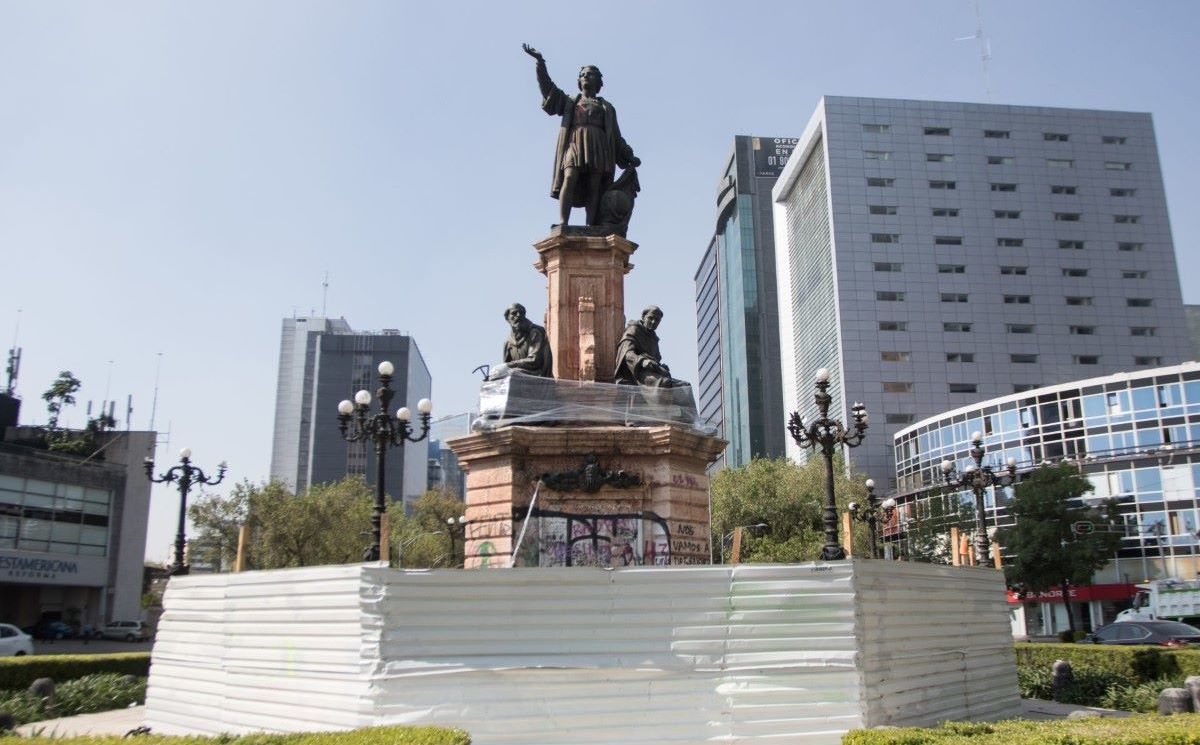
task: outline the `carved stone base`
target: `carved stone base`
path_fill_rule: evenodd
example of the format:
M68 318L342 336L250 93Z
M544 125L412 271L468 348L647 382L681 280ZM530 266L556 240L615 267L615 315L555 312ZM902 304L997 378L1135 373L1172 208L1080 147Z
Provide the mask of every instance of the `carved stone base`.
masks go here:
M725 442L678 425L645 427L536 427L514 426L453 439L449 443L466 475L466 568L508 567L511 553L524 529L516 566L610 566L709 563L709 518L707 466L724 450ZM554 475L546 480L564 491L542 485L531 508L535 486L544 473ZM588 468L588 455L596 456Z
M556 231L535 245L539 255L535 267L547 277L548 298L546 328L553 355L553 375L559 380L591 380L612 383L615 364L615 350L626 323L624 305L623 278L633 267L629 260L637 245L617 235L590 235L574 229Z

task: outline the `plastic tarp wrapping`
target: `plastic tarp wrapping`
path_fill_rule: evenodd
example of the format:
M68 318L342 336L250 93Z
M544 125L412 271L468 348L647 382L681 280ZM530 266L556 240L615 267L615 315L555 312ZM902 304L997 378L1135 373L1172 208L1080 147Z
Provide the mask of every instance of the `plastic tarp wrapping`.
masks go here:
M488 572L395 570L373 564L171 579L154 654L147 703L147 722L157 731L202 733L342 729L369 724L440 724L465 728L476 744L778 742L837 743L846 730L867 725L1013 716L1019 705L1011 640L1000 573L874 561L848 561L786 566L520 569Z
M474 424L474 429L485 431L501 426L535 424L615 424L627 426L651 426L665 424L682 424L705 434L714 434L715 428L700 421L691 387L657 388L586 381L570 381L516 374L497 380L483 382L480 391L480 416Z

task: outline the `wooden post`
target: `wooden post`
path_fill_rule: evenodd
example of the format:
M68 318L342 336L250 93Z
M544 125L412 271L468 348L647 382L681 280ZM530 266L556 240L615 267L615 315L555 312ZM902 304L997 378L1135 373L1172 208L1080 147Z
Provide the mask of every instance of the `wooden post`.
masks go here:
M238 534L238 541L236 558L234 568L235 573L244 571L245 567L245 558L246 544L248 540L248 525L244 524L240 526Z
M959 532L958 527L951 527L950 532L951 559L953 566L962 566L960 551Z
M975 566L977 562L974 553L972 544L969 535L963 534L960 538L961 543L960 547L960 551L964 559L965 566Z
M852 526L852 517L848 511L843 513L842 517L843 539L843 546L847 558L852 558L852 541L853 537Z
M742 527L735 527L733 533L731 552L731 564L736 564L740 562L741 545L742 541L743 529Z
M1001 553L1000 552L1000 545L997 541L993 541L991 545L993 558L994 568L1001 571L1003 569Z
M386 561L390 566L390 522L389 517L390 511L386 511L381 514L381 524L380 559Z

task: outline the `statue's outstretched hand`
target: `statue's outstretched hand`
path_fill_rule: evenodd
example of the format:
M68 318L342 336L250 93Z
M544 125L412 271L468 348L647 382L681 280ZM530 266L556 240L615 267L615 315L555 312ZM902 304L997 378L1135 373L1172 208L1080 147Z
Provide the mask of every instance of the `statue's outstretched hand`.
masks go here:
M630 163L631 167L636 168L641 166L641 159L635 156L630 159L629 163Z
M524 52L534 58L540 63L544 63L544 56L534 48L525 42L522 46Z

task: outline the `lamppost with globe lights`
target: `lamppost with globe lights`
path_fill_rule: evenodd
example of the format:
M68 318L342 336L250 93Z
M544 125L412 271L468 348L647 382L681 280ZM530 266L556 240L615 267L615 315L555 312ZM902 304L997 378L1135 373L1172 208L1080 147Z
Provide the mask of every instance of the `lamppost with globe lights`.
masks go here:
M825 536L825 543L822 549L822 560L836 560L845 558L845 551L838 542L837 509L834 491L833 456L837 446L856 447L861 443L868 425L868 417L865 405L857 402L851 407L852 427L847 429L840 421L829 418L828 413L833 397L827 392L830 384L828 369L822 368L816 372L814 400L819 412L818 418L806 426L798 412L791 412L787 427L792 438L799 447L819 450L824 459L825 467L825 503L823 511L823 525Z
M465 515L446 517L447 530L450 542L450 547L449 562L452 566L457 564L455 556L455 531L460 529L463 533L463 543L465 552L465 534L467 519Z
M991 465L983 465L984 450L982 432L976 431L971 435L972 447L969 453L975 464L970 465L961 473L956 472L954 463L949 460L942 460L940 467L946 484L953 488L965 488L973 491L975 500L975 557L977 565L982 566L987 564L989 544L985 522L984 494L989 487L1006 486L1016 481L1016 459L1009 457L1002 472L995 472Z
M178 482L178 489L180 493L180 507L177 533L174 552L174 561L168 572L172 576L188 574L188 566L184 564L185 536L185 527L188 492L193 484L206 485L216 485L222 481L227 469L227 464L223 461L218 464L218 475L214 478L210 478L198 467L191 464L191 448L183 448L180 452L180 463L159 476L154 476L154 461L152 457L146 457L143 463L147 477L153 483L161 483Z
M864 506L852 501L848 506L848 510L852 519L859 522L865 522L868 527L870 546L871 558L879 558L877 535L877 522L880 505L875 493L875 483L873 479L866 479L865 484L867 491L867 504Z
M389 447L425 440L429 432L432 404L429 399L421 399L416 406L421 420L421 434L414 437L411 423L412 413L407 407L398 408L394 418L388 413L391 401L395 393L390 387L395 365L388 361L382 361L378 367L380 386L375 393L381 410L372 416L368 414L372 396L368 390L358 390L353 401L343 400L338 405L338 423L342 438L348 442L373 441L376 449L376 497L372 518L372 543L364 552L364 561L378 561L381 555L382 533L382 517L387 508L385 491L386 455Z

